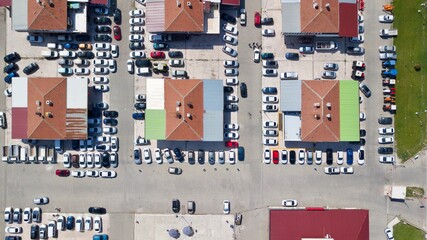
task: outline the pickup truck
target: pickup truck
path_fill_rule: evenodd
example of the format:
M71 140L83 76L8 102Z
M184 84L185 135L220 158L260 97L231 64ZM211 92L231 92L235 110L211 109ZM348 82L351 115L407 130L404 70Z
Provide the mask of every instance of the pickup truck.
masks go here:
M338 44L334 41L317 41L316 44L316 50L321 51L335 50L338 49Z
M30 146L28 157L28 160L31 162L37 162L38 158L37 160L37 150L36 146Z
M164 63L154 63L153 66L153 72L157 73L160 72L168 72L168 66Z
M396 62L395 60L386 60L388 61L383 61L382 63L382 67L384 68L388 68L390 69L395 68Z
M46 160L46 146L39 146L38 149L38 161L45 162Z
M395 79L391 79L387 77L388 78L384 78L383 81L383 86L395 85L396 81Z
M3 162L7 162L8 160L9 146L3 146L2 160Z
M396 29L381 29L379 33L380 37L394 37L398 35L398 30Z

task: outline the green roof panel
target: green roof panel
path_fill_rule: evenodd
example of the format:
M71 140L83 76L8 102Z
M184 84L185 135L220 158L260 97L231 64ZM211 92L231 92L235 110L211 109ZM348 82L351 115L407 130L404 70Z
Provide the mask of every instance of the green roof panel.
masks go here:
M157 109L146 109L145 114L145 138L149 140L163 140L165 139L166 127L166 114L165 110Z
M359 108L359 93L358 82L351 80L340 80L340 86L339 84L340 92L340 141L360 141L360 135Z

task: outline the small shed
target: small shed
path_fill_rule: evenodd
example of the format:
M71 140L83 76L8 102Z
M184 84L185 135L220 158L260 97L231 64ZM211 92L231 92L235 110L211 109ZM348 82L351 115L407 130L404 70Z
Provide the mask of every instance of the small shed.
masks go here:
M389 186L385 186L385 191L386 195L390 197L390 199L395 200L405 200L406 196L406 186L391 186L387 185Z

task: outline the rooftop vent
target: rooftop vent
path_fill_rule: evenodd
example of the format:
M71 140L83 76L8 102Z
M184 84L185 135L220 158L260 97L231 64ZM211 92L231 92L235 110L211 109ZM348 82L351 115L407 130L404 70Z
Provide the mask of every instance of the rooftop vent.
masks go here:
M319 120L320 119L320 115L316 114L313 115L315 119Z
M42 116L41 112L35 112L36 115L41 116Z
M319 108L320 107L320 103L317 103L317 102L313 104L314 107Z
M50 7L54 7L54 5L53 0L49 0L49 3Z
M332 103L328 102L327 101L326 106L330 109L332 105L330 104Z
M176 112L176 118L181 119L182 117L182 115L178 112Z
M41 106L41 101L37 100L36 99L36 104L37 106Z
M41 4L41 0L36 0L37 5L38 4Z
M193 104L192 103L188 103L187 106L191 109L193 109Z
M187 6L190 8L192 8L192 4L189 0L187 3Z
M317 2L314 2L313 4L313 8L316 9L320 8L319 7L319 6Z
M325 6L327 10L330 10L330 3L326 3Z
M46 103L46 105L52 106L53 104L53 102L49 100L47 100Z
M177 107L180 107L181 106L181 102L179 101L177 101L176 104Z
M331 114L326 114L326 116L330 121L331 119Z
M177 0L176 3L177 3L177 7L181 7L181 3L180 0Z
M192 120L192 115L189 113L186 114L188 119Z
M52 118L53 116L54 115L50 112L45 112L45 117L47 117Z

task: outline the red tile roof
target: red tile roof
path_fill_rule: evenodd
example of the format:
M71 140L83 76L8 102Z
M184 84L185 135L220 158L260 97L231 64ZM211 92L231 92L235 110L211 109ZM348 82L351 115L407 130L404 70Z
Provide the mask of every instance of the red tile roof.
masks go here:
M12 108L12 120L13 118L12 125L12 139L27 139L27 117L28 113L26 107L16 107Z
M301 32L306 33L338 33L339 29L338 18L339 13L338 4L338 0L316 0L314 1L304 0L300 2L301 29ZM329 4L329 7L326 5Z
M197 0L166 0L165 3L165 32L204 32L204 22L203 1ZM190 7L187 3L191 3Z
M165 83L164 87L165 97L166 125L166 140L178 140L199 141L203 140L203 115L204 111L203 106L203 82L200 80L183 80L165 79ZM187 113L191 114L191 118L187 117ZM176 106L179 101L180 107Z
M240 6L240 0L222 0L221 3L221 4L226 5Z
M28 30L33 31L46 31L59 30L63 31L67 30L67 1L61 0L40 0L40 4L35 0L28 0Z
M302 119L301 128L301 140L307 142L337 142L340 140L339 107L339 81L333 80L308 80L302 82L301 90L302 92L301 121ZM330 107L326 106L330 103ZM331 118L327 118L329 114Z
M369 240L369 211L361 209L335 209L333 210L318 211L298 210L270 210L270 240L299 240L303 238L323 238L328 235L335 240Z
M354 37L358 36L358 15L357 4L345 3L340 3L339 6L339 36L342 37Z

